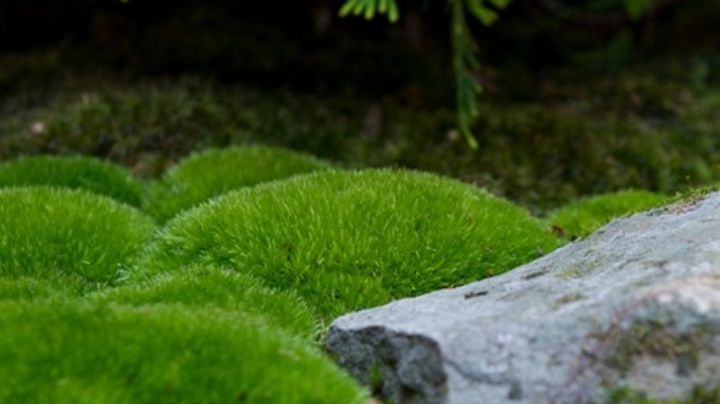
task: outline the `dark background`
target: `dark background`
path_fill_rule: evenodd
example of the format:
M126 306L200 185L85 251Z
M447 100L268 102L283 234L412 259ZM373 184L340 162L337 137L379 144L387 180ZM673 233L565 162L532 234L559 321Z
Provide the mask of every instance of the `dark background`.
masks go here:
M397 166L434 172L477 184L542 213L577 197L630 188L672 193L720 181L720 0L655 0L656 7L636 20L624 13L621 0L514 0L495 25L488 28L474 20L470 23L481 65L477 75L485 90L479 97L479 117L472 129L480 147L472 151L456 130L454 77L452 72L449 17L445 0L400 1L401 20L391 25L382 15L371 21L336 16L343 1L328 1L48 0L0 1L0 161L28 154L86 154L118 162L147 177L157 176L179 159L198 149L257 142L305 151L345 167Z
M402 19L394 26L380 16L370 23L361 18L339 18L336 13L343 1L247 1L131 0L127 2L104 0L38 0L5 1L0 6L0 53L14 53L42 49L63 49L64 63L81 68L102 67L141 76L188 74L210 76L225 82L244 82L267 88L285 87L310 92L345 92L363 96L407 91L423 92L425 102L451 102L452 88L445 80L453 80L449 71L448 14L443 1L400 1ZM609 71L648 57L716 52L720 39L720 2L709 0L656 1L665 4L639 20L625 19L619 1L566 2L576 5L571 16L549 10L543 0L515 0L494 27L487 29L474 22L473 28L481 49L481 61L489 67L483 79L500 81L488 85L490 92L497 87L517 97L528 97L532 91L513 88L527 86L544 70L565 66L589 70ZM493 70L509 72L505 80L492 74Z

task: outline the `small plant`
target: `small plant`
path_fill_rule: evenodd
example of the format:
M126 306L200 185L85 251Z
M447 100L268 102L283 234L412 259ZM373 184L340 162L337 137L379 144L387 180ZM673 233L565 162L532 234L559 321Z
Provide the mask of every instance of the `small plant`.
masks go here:
M471 149L478 149L478 143L473 133L473 125L479 116L477 96L483 91L478 79L479 63L477 57L478 47L467 17L468 14L485 26L491 26L498 20L500 11L506 9L513 0L446 0L450 16L450 35L452 47L452 66L455 77L457 120L458 129L464 135ZM656 6L654 0L603 0L579 2L571 6L566 5L564 1L544 0L537 2L559 17L573 20L577 23L592 24L592 21L609 21L622 22L627 19L637 20ZM346 0L339 12L340 16L356 15L369 20L379 14L385 14L390 22L397 22L400 14L396 0ZM666 6L674 1L670 1L658 2L657 7ZM620 8L624 11L618 15L615 8ZM587 6L592 11L586 12L582 7Z
M34 303L0 302L0 381L0 402L7 403L195 403L367 403L366 393L318 351L255 318L211 309L187 310L178 305L131 307L117 305L77 304L51 305Z
M269 324L285 329L296 335L307 337L312 336L315 327L313 313L299 298L290 293L273 290L263 286L259 280L248 275L213 267L192 267L190 268L162 274L137 284L105 290L87 297L92 301L113 302L136 306L163 304L178 304L195 309L215 308L231 312L241 312L265 318Z
M139 268L139 274L169 271L194 263L217 264L255 275L271 286L289 290L297 290L301 297L315 306L321 315L334 315L350 310L386 302L392 298L404 297L464 283L503 272L553 249L560 243L523 209L470 185L429 174L407 171L367 170L356 172L332 171L307 175L230 193L177 217L160 233L156 244L149 249L147 258Z
M38 156L34 157L24 157L0 164L0 187L44 185L86 190L111 197L121 202L136 206L140 206L143 190L143 184L132 176L125 168L98 159L82 156L67 157L49 156Z
M567 205L552 213L549 217L550 223L558 228L560 232L570 239L585 237L615 218L653 208L669 202L670 198L664 195L647 191L627 190L581 199Z
M151 219L132 207L109 198L85 191L46 187L23 187L0 189L0 278L14 278L26 276L48 279L70 278L69 282L79 282L91 285L98 283L112 283L121 271L128 268L148 241L155 227Z
M472 132L472 126L479 116L477 100L477 96L483 89L476 77L479 66L477 58L477 45L469 26L466 14L470 14L487 27L491 25L498 19L498 11L507 7L512 0L446 0L451 14L451 31L450 35L453 50L452 65L455 78L457 118L458 129L465 137L471 149L477 149L478 143ZM396 0L347 0L340 11L340 16L355 15L362 15L367 19L371 19L377 14L386 14L390 22L396 22L400 16Z
M329 168L329 164L308 155L282 149L260 146L251 146L204 150L181 161L153 186L146 202L146 210L160 221L166 221L178 213L223 193L239 188L288 177L297 174Z

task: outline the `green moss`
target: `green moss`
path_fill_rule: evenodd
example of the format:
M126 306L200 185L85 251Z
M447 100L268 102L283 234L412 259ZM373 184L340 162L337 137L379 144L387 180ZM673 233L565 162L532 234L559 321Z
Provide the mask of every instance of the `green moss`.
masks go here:
M54 279L39 279L31 277L5 278L0 275L0 301L5 300L62 300L72 298L82 294L85 286L81 279L65 276L58 274Z
M660 318L660 320L647 320L635 323L629 328L614 326L604 333L598 336L608 348L609 355L603 359L606 365L617 370L622 378L633 369L636 358L650 357L667 361L675 365L677 375L681 377L689 377L698 367L704 351L710 348L713 335L717 334L705 326L695 327L687 331L672 333L667 330L669 320ZM649 396L646 392L633 389L628 386L608 386L609 403L628 404L675 404L716 403L720 397L720 387L716 383L702 386L695 386L687 397L676 399L660 399Z
M0 187L41 185L45 185L78 189L83 189L111 197L119 201L136 206L140 205L143 189L143 184L137 180L125 169L108 162L84 156L67 157L49 156L39 156L21 158L6 162L0 165Z
M608 396L608 402L612 404L662 404L662 401L651 399L648 398L646 394L634 390L627 387L623 387L621 388L615 388L610 390Z
M647 191L628 190L619 192L586 198L573 202L554 212L549 217L548 221L558 228L566 237L571 238L585 237L615 218L650 209L671 201L667 196Z
M145 204L146 211L161 221L166 221L178 213L223 193L243 187L250 186L269 181L289 177L293 175L329 168L329 164L308 155L287 150L260 146L247 146L205 150L182 160L153 186Z
M384 383L382 371L378 363L373 363L369 370L369 386L373 395L381 396L382 390Z
M85 191L44 187L24 187L20 188L7 188L0 190L0 278L14 278L26 276L50 279L65 277L83 281L88 284L113 282L120 272L131 266L139 253L148 241L155 228L153 222L143 214L135 209L112 199Z
M618 327L613 328L607 333L615 339L615 348L606 359L606 364L623 372L628 371L633 365L635 358L645 355L676 362L678 367L678 373L687 373L696 367L701 358L702 352L708 344L710 331L702 327L695 330L677 335L666 331L666 324L659 322L647 322L635 323L630 330L625 330Z
M320 314L331 315L379 303L377 288L388 291L379 297L384 300L418 294L439 288L461 284L503 272L553 249L560 243L523 209L473 186L433 175L408 171L368 170L356 172L329 172L312 174L230 193L182 215L168 224L152 248L140 272L170 271L194 262L219 264L258 276L271 286L298 291L303 298L317 307ZM328 277L332 278L336 286L327 288Z
M682 80L687 79L687 66L680 68L674 63L662 63L663 69L674 64L673 73L650 77L646 68L611 77L578 77L571 71L561 71L544 86L532 85L534 96L517 103L507 99L487 99L479 105L478 124L473 129L480 143L479 150L469 150L461 140L454 140L455 113L436 105L407 108L404 100L391 97L370 101L355 97L313 96L222 85L196 79L104 82L80 76L56 86L40 86L41 94L26 100L27 94L10 97L0 110L0 158L10 158L22 154L81 152L121 161L139 173L158 176L169 163L196 150L233 144L264 143L300 150L354 167L398 166L434 172L472 182L542 213L579 197L630 188L650 189L669 194L691 187L720 180L717 130L720 93L716 88L704 88L703 94L694 94ZM508 88L515 86L519 72L512 72L502 84ZM31 130L35 122L43 122L45 129L41 134ZM569 74L584 84L580 86L567 80Z
M105 82L95 80L70 83L70 88L58 90L55 96L34 101L51 105L37 113L33 114L23 127L25 139L18 137L6 139L11 146L21 150L33 150L51 154L81 153L103 156L130 164L136 162L145 150L154 150L176 156L179 148L184 154L202 147L227 143L232 133L237 131L225 100L221 99L219 91L207 84L190 79L163 83L159 82L138 84L135 80L133 85L109 85ZM43 122L44 130L37 132L32 131L31 122Z
M705 387L699 386L693 389L691 397L687 401L688 404L709 404L716 403L720 402L720 386Z
M256 403L363 403L366 394L322 355L302 342L251 317L214 310L186 310L176 305L135 308L115 305L50 305L7 303L0 303L0 389L0 402L15 403L226 403L233 402Z
M720 190L720 184L710 184L704 186L687 189L677 193L671 199L670 203L678 203L682 206L683 205L687 206L691 205L700 200L701 200L711 193Z
M649 398L646 393L634 390L628 387L614 388L609 391L608 401L613 404L712 404L720 402L720 387L710 387L710 388L698 386L693 389L689 397L685 399L673 400L666 400Z
M594 272L599 266L603 264L603 260L595 258L591 258L579 264L577 263L567 267L563 271L556 274L556 276L560 278L567 279L580 278L586 275Z
M174 303L198 309L215 308L233 312L241 312L264 317L268 323L305 337L311 337L315 328L313 313L301 300L291 293L278 291L264 287L260 281L248 275L211 267L192 267L187 269L161 274L136 285L129 285L102 291L88 297L91 301L114 302L135 306Z
M562 296L558 298L554 301L553 306L556 308L575 302L586 299L586 296L580 293L571 293Z

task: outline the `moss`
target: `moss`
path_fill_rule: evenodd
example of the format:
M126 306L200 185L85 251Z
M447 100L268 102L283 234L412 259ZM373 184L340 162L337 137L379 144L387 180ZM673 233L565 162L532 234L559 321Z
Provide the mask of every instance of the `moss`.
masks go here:
M47 279L41 279L30 277L7 278L0 276L0 301L7 300L47 300L52 301L72 299L82 294L85 290L86 286L81 279L65 276L58 274L55 278Z
M708 387L697 386L693 389L691 397L687 400L687 404L708 404L720 402L720 386Z
M77 304L55 305L7 303L0 303L0 380L0 402L25 403L217 403L234 402L257 403L277 402L290 403L364 403L366 394L351 379L317 351L252 317L215 310L187 310L175 305L130 308L118 305L86 305Z
M145 204L145 210L161 221L165 221L180 212L223 193L240 188L303 173L330 168L328 164L308 155L283 149L260 146L248 146L206 150L192 155L182 160L166 174L152 187Z
M0 278L14 278L26 276L48 279L65 278L90 284L103 284L112 283L120 273L131 266L155 229L153 222L142 213L131 207L111 199L85 191L44 187L28 187L24 188L8 188L0 190Z
M552 83L532 87L540 93L534 102L499 102L491 98L481 103L475 132L480 142L480 150L472 151L454 138L455 115L448 109L429 107L406 108L404 100L389 98L371 102L353 97L321 97L228 86L195 79L143 82L117 80L113 85L82 77L44 89L41 95L24 101L25 96L11 97L0 112L0 157L9 158L22 154L53 153L81 153L106 157L133 167L133 171L151 175L159 174L168 163L199 149L257 142L301 150L353 167L397 166L434 172L475 183L542 213L579 197L630 188L649 189L670 194L692 187L720 180L720 154L714 152L720 145L716 136L718 88L705 88L703 96L694 94L680 82L680 75L648 78L647 70L593 80L579 78L583 86L568 83L566 70ZM44 124L45 130L36 134L31 128L36 121Z
M625 387L621 388L615 388L610 390L608 394L608 402L612 404L662 404L662 401L647 398L647 394Z
M672 203L677 203L683 205L692 205L696 202L703 199L709 194L713 192L717 192L720 188L720 184L710 184L702 186L691 188L675 194L671 200Z
M610 343L611 353L604 360L606 365L618 370L622 377L631 370L637 357L647 356L669 361L677 366L677 375L681 377L690 373L698 366L703 350L708 344L714 334L711 330L704 327L699 327L688 332L671 333L666 330L667 324L660 321L643 321L634 324L628 329L624 329L618 326L613 327L606 333L604 340ZM720 386L695 386L687 398L666 400L649 397L647 393L624 386L616 386L608 388L608 398L610 403L627 404L633 403L644 404L678 404L715 403L720 397Z
M607 365L624 372L632 367L634 358L645 355L677 362L679 373L684 373L697 366L703 347L707 345L709 334L708 330L701 328L689 333L678 335L667 332L664 324L653 322L643 322L634 324L630 330L623 330L618 327L612 329L609 333L615 340L615 348L606 360Z
M553 249L560 243L523 209L473 186L428 174L406 171L368 170L356 172L329 172L312 174L230 193L178 217L165 227L140 269L140 273L170 271L194 262L219 264L259 276L270 286L295 290L324 315L332 315L378 303L377 287L388 292L380 295L383 300L419 294L443 287L458 285L503 272ZM327 288L328 275L338 286ZM374 291L367 295L359 294L366 291Z
M144 187L142 183L134 178L125 168L98 159L81 156L68 157L48 156L37 156L21 158L6 162L0 165L0 187L43 185L72 188L73 189L83 189L113 198L121 202L136 206L140 205L142 195Z
M384 385L383 375L379 363L373 363L369 370L369 386L373 395L376 396L381 396Z
M619 192L586 198L571 203L550 214L548 221L554 226L560 229L565 236L571 239L587 236L613 219L659 206L671 200L666 196L646 191L628 190Z
M6 139L6 145L15 149L55 154L80 153L105 157L117 161L136 163L144 151L151 150L161 151L176 156L178 152L188 153L192 150L219 144L226 144L237 128L229 111L213 87L195 80L189 79L171 83L142 83L129 86L111 86L94 82L73 83L67 92L61 91L62 96L51 97L49 107L29 117L20 130L25 132L18 137ZM40 122L44 127L42 131L32 131L32 122Z
M580 264L574 264L568 267L564 270L556 275L556 276L560 278L567 279L580 278L594 271L604 262L596 257L588 260Z
M260 281L248 275L213 267L193 267L168 273L164 273L140 283L102 291L87 297L94 302L113 302L136 306L163 304L181 304L187 307L198 309L216 308L231 312L242 312L265 318L270 325L285 329L294 334L306 337L312 336L315 329L314 316L310 309L297 297L291 293L278 291L264 287Z
M558 308L567 304L575 302L586 299L586 296L580 293L570 293L572 294L567 294L560 297L554 301L553 305Z
M608 395L608 401L612 404L711 404L720 402L720 387L708 387L696 386L692 391L689 398L677 400L665 400L649 398L645 393L625 387L610 389Z

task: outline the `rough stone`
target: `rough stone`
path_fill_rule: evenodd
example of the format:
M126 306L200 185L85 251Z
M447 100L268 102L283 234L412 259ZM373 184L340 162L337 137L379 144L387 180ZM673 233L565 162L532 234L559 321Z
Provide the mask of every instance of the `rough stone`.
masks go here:
M619 401L626 397L666 400L688 400L700 394L711 394L720 401L720 223L720 192L702 198L614 221L590 237L564 247L540 259L499 276L457 288L438 291L423 296L395 301L385 306L346 315L333 322L324 345L350 373L369 386L380 398L399 403L597 403Z

